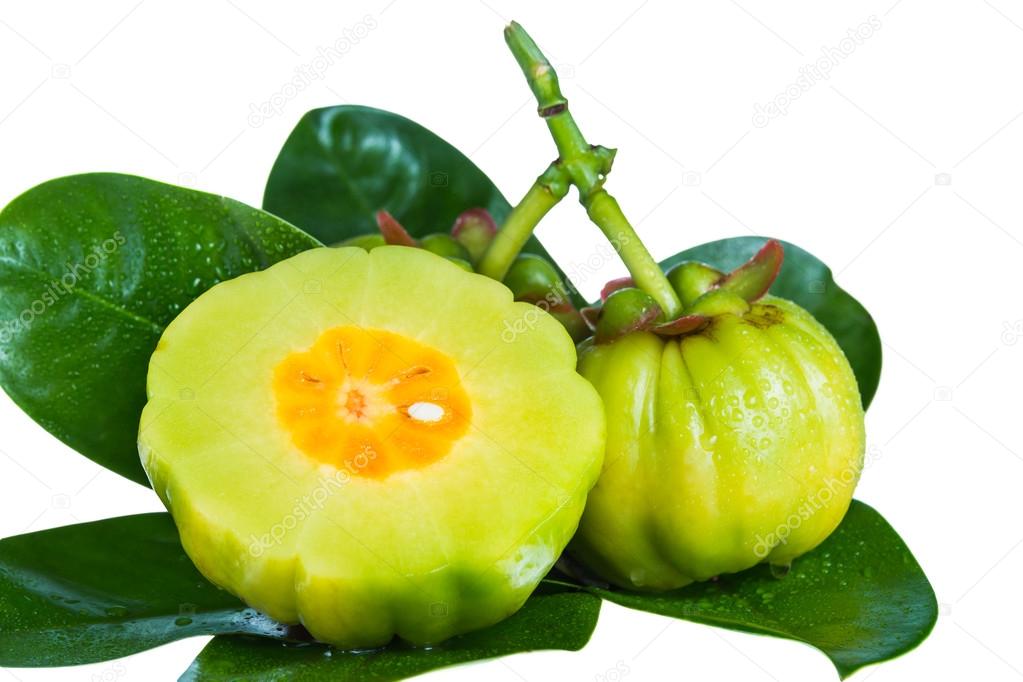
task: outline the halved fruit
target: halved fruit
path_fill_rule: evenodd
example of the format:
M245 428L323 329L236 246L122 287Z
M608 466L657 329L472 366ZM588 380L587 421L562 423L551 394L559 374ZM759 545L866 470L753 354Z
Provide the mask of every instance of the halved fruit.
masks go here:
M595 390L575 372L576 350L562 325L534 305L513 302L508 288L420 249L384 245L370 252L357 248L320 248L216 286L191 304L166 330L151 361L138 447L153 486L177 521L186 552L209 579L282 622L302 622L316 638L347 648L382 646L396 635L414 644L428 644L497 622L517 610L557 558L575 530L588 492L600 472L604 440L603 408Z

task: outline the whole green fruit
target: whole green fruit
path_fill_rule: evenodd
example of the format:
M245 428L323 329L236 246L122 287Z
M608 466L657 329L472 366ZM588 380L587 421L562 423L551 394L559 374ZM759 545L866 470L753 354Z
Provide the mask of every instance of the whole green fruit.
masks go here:
M581 525L569 551L603 578L622 587L643 590L665 590L745 569L762 562L783 565L816 546L831 533L844 516L860 474L865 444L864 417L856 381L844 354L829 333L808 312L786 300L764 296L742 313L717 313L700 332L677 337L662 337L646 331L628 334L613 343L600 345L587 340L580 348L579 372L593 383L604 401L607 425L607 449L602 475L589 497Z

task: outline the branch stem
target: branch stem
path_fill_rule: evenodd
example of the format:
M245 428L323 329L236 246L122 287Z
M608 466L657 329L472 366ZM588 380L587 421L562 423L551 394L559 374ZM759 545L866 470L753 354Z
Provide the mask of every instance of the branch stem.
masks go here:
M478 272L499 281L503 280L515 258L523 248L537 225L548 212L567 194L569 181L561 166L556 161L537 179L520 202L513 208L476 267Z
M668 320L681 314L682 307L678 297L660 268L640 240L615 199L602 187L614 159L615 150L589 145L568 110L568 101L561 92L556 72L537 45L519 24L512 22L505 30L505 39L538 102L538 113L545 121L561 157L554 165L560 166L573 184L578 188L580 201L586 209L588 215L616 249L637 285L656 300Z

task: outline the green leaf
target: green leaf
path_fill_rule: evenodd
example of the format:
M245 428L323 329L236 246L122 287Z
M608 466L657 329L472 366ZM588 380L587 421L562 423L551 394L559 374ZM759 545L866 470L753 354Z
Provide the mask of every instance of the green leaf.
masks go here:
M512 208L494 184L474 163L454 147L419 124L391 112L360 106L334 106L307 112L287 139L270 173L263 200L263 208L295 224L329 245L357 235L378 232L374 212L383 209L389 211L414 238L436 232L449 232L457 216L467 208L486 208L500 226ZM531 237L523 251L539 254L554 263L535 237Z
M342 652L321 644L294 644L254 637L216 637L201 653L179 682L217 682L243 679L254 682L301 680L341 682L384 682L403 679L444 667L522 652L545 649L579 650L587 643L596 625L600 607L600 598L582 592L533 595L518 613L487 629L455 637L435 647L426 649L397 645L362 653Z
M378 231L374 215L379 210L387 210L414 236L449 231L457 215L471 207L487 208L499 224L510 210L508 203L487 176L458 150L422 126L397 114L363 106L337 106L313 110L304 115L285 143L271 171L264 195L263 207L305 229L325 243L333 243L358 234Z
M784 261L779 275L770 289L771 294L793 301L807 310L830 331L845 353L857 378L864 408L868 407L876 392L880 377L882 357L882 348L877 328L871 316L860 303L835 283L831 271L824 263L808 252L788 242L782 242L784 249ZM701 261L727 272L743 264L764 245L765 237L735 237L707 243L685 250L661 262L662 267L666 270L677 263L688 260Z
M55 179L27 191L0 212L0 383L15 403L55 436L94 461L137 482L147 484L135 446L139 419L145 400L145 380L149 359L165 326L192 300L216 283L258 269L319 244L313 238L276 217L229 199L122 174L88 174Z
M710 582L697 583L669 593L643 594L590 587L593 593L626 607L726 628L798 640L816 647L827 655L844 678L863 666L887 660L913 649L928 636L937 619L936 597L922 569L896 532L873 508L855 500L840 527L815 550L795 560L787 576L775 578L770 567L764 565Z
M236 598L212 585L197 571L181 547L175 525L168 513L153 513L63 527L0 540L0 667L66 666L118 658L182 638L209 635L244 635L256 637L218 637L201 655L186 677L190 679L227 679L260 674L266 679L292 679L330 675L332 679L395 679L454 664L536 649L580 649L588 640L597 622L600 598L579 591L565 592L555 585L542 587L515 616L486 630L459 636L431 650L397 646L365 654L344 653L311 641L304 628L284 626L247 607Z
M280 638L301 635L244 606L239 600L213 586L197 571L181 547L173 521L167 512L116 518L11 537L0 541L0 667L63 666L107 660L128 655L186 637L224 633L247 633Z

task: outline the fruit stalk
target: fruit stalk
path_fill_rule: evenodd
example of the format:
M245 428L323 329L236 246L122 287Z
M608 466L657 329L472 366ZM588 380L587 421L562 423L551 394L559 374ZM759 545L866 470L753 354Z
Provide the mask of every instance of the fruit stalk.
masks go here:
M614 157L614 150L588 144L569 111L567 100L561 92L556 72L534 41L519 24L512 22L505 30L505 38L538 102L538 113L545 120L561 157L554 164L560 166L578 189L580 200L592 221L598 226L620 255L638 287L647 292L658 304L667 319L672 319L681 313L682 307L678 297L658 264L648 252L614 198L602 187Z
M559 163L555 162L550 165L544 173L540 175L520 202L514 207L477 266L478 272L499 281L503 280L515 258L519 253L540 221L567 193L570 180Z

